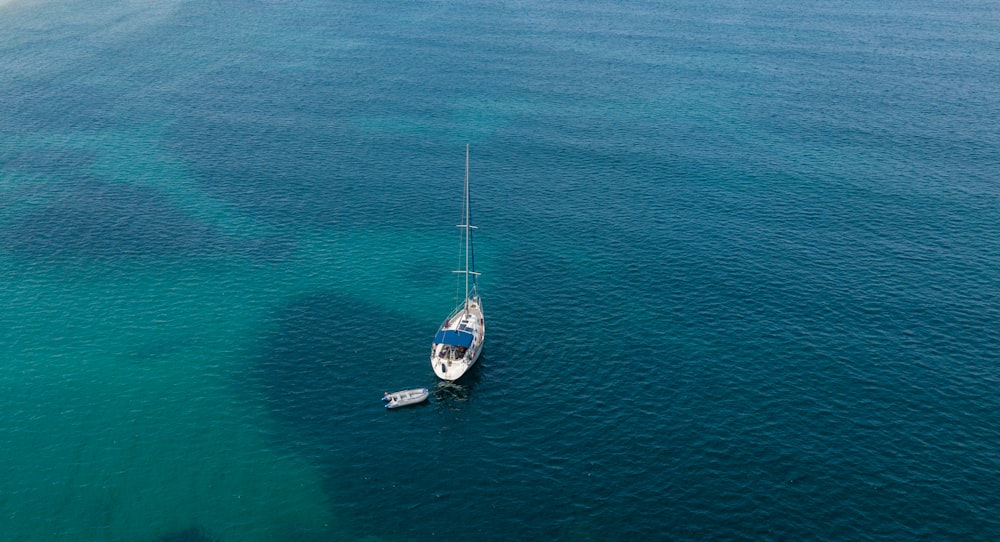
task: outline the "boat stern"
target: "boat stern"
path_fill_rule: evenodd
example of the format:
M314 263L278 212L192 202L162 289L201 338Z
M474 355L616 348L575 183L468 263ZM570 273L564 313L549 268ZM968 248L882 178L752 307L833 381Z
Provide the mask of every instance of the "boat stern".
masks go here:
M470 366L465 360L454 360L435 356L432 360L432 367L436 375L441 379L449 381L454 381L463 376Z

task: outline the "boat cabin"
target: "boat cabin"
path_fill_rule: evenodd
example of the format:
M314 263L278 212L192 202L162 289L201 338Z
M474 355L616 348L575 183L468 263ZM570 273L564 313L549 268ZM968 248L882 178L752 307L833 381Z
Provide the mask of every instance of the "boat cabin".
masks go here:
M465 331L451 330L441 330L436 334L432 349L432 355L441 358L449 360L459 360L464 358L474 339L474 334Z

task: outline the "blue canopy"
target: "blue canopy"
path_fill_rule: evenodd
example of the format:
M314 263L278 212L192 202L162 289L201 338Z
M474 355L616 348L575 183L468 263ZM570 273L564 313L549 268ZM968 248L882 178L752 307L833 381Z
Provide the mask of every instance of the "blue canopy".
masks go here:
M434 344L443 344L468 348L471 346L474 336L470 333L451 330L445 330L441 331L438 331L434 340Z

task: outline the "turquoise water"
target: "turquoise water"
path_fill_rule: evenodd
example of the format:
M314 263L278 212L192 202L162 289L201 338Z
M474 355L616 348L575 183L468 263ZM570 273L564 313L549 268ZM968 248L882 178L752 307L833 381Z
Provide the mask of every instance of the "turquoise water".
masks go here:
M1000 8L993 2L709 2L183 2L14 0L0 4L0 527L7 540L247 541L268 540L705 540L994 540L1000 537L1000 90ZM427 358L433 332L454 304L465 144L470 145L477 262L490 334L479 366L458 384L437 384ZM427 405L390 412L380 408L382 391L418 386L434 389Z

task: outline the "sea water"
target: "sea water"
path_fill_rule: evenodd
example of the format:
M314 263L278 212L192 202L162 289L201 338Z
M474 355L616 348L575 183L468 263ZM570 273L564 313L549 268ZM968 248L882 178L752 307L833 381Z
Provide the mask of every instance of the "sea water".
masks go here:
M4 539L69 541L468 540L994 540L1000 537L1000 92L1000 6L988 1L840 2L739 1L367 2L243 2L15 0L0 4L0 525ZM475 253L488 328L486 351L473 372L454 384L437 382L427 360L433 334L456 301L465 144L470 144ZM433 393L428 404L387 412L379 400L384 391L427 386Z

